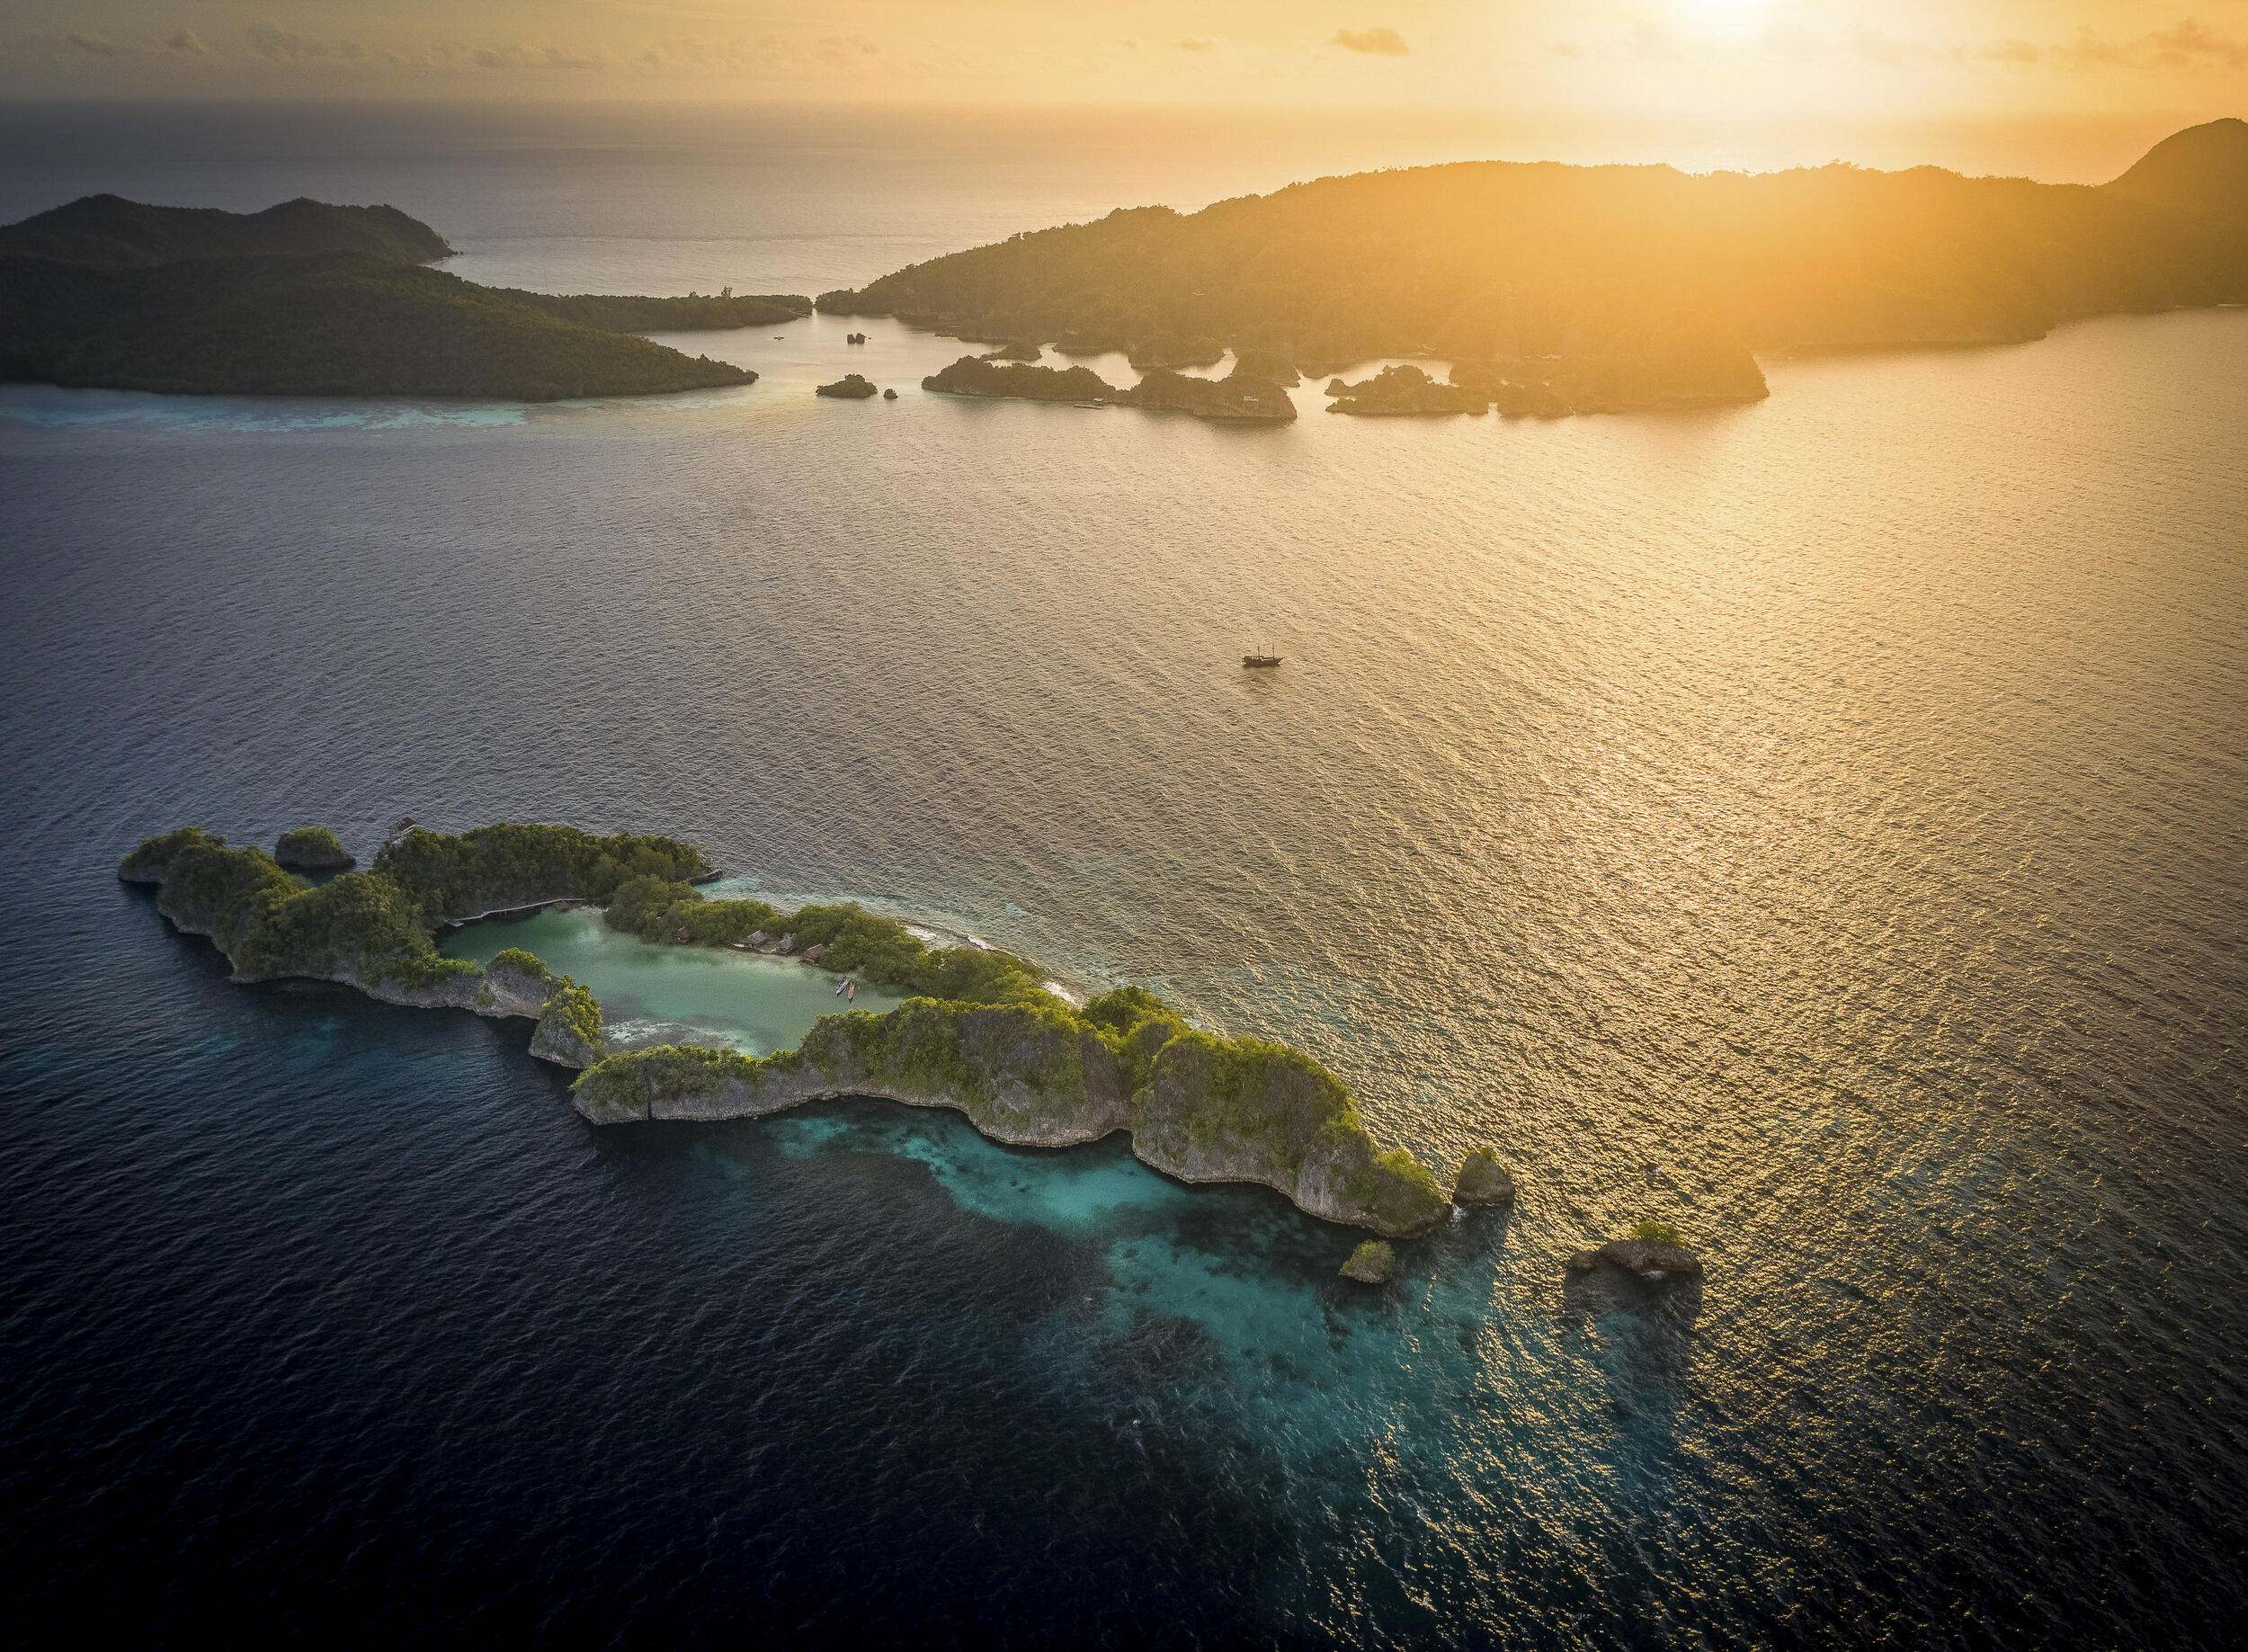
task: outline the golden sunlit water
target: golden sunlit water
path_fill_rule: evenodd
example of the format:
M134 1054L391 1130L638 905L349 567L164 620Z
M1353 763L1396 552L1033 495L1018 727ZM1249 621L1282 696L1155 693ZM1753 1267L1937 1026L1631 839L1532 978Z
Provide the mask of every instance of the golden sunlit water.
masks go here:
M2222 1531L2242 1502L2240 1026L2248 1009L2248 310L2089 320L2021 347L1768 362L1769 400L1718 412L1540 421L1334 419L1308 386L1284 428L923 396L957 343L843 318L675 341L758 369L745 390L558 406L169 398L11 386L0 393L12 600L1 615L17 973L6 1201L17 1254L8 1496L36 1510L19 1557L90 1599L116 1542L188 1558L183 1600L238 1603L258 1570L306 1562L373 1622L410 1620L384 1581L410 1572L458 1622L681 1635L713 1621L892 1637L931 1620L991 1640L1175 1636L1359 1645L2208 1642L2242 1603ZM123 846L187 820L253 841L322 818L363 851L403 811L445 830L509 817L678 833L773 899L852 895L1045 960L1077 987L1146 982L1209 1025L1298 1042L1349 1079L1377 1133L1445 1166L1489 1141L1521 1177L1521 1201L1408 1247L1397 1288L1352 1296L1333 1276L1352 1241L1257 1190L1182 1190L1120 1152L1010 1153L950 1120L844 1103L762 1125L591 1133L511 1028L386 1009L326 988L243 988L112 879ZM727 163L615 158L584 193L541 195L547 163L493 151L409 197L406 163L151 158L124 193L395 199L447 230L465 273L563 290L814 289L1039 216L986 174L827 173L784 211ZM1693 1237L1709 1279L1690 1318L1601 1314L1563 1294L1562 1258L1648 1214ZM902 390L894 405L814 398L846 366ZM649 1018L693 1021L700 994L638 976ZM834 234L791 232L852 188Z

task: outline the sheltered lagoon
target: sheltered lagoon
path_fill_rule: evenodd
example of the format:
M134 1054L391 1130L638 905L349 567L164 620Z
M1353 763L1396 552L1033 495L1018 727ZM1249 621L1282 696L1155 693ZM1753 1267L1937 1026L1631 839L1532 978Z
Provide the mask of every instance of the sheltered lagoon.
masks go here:
M316 889L266 854L192 827L147 840L119 865L122 880L156 887L157 907L183 931L210 936L232 962L237 982L290 978L335 980L392 1003L538 1021L531 1053L584 1071L573 1086L576 1109L590 1123L740 1119L852 1095L959 1111L986 1135L1015 1145L1072 1146L1128 1130L1136 1156L1181 1181L1262 1183L1316 1217L1404 1237L1436 1228L1453 1208L1433 1174L1407 1151L1378 1147L1342 1082L1304 1053L1277 1043L1202 1032L1144 988L1119 987L1080 1007L1055 994L1035 965L1011 953L974 946L931 946L908 926L851 903L782 910L754 897L705 898L698 886L717 877L700 849L668 838L505 824L452 836L411 828L388 841L368 872L345 872ZM602 902L602 924L643 941L794 955L912 995L884 1014L860 1009L816 1019L796 1047L755 1056L691 1043L617 1049L593 993L522 947L500 947L486 964L438 951L435 932L465 917L561 903Z
M834 994L839 977L789 958L644 940L610 927L595 908L549 908L524 916L494 915L446 932L437 939L441 955L486 966L504 949L521 947L580 983L601 1002L611 1041L634 1042L671 1029L698 1042L706 1037L753 1056L795 1047L820 1017L852 1007L881 1014L903 1003L902 996L864 980L848 1005Z

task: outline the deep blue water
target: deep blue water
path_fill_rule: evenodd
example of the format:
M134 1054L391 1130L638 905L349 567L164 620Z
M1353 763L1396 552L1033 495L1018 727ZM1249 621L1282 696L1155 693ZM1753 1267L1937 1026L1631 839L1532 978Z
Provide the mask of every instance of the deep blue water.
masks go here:
M1286 432L923 397L912 385L955 350L888 328L847 353L837 325L696 342L767 374L745 392L558 409L226 402L0 389L0 842L6 844L2 1522L19 1621L611 1638L1613 1646L2216 1644L2248 1606L2243 1062L2248 937L2248 313L2095 321L2021 350L1772 364L1769 403L1684 418L1366 424L1308 414ZM1491 1140L1522 1175L1521 1203L1412 1246L1386 1292L1334 1279L1352 1240L1256 1190L1176 1188L1111 1146L1057 1156L1002 1150L950 1118L852 1103L739 1127L590 1130L515 1027L381 1007L330 987L241 987L112 874L139 836L188 821L254 840L319 818L361 846L401 811L449 829L508 817L678 832L780 897L860 894L1033 953L1080 985L1147 980L1209 1023L1299 1040L1358 1087L1376 1130L1443 1165ZM575 290L621 269L709 285L706 239L640 223L651 201L730 203L755 180L736 154L621 147L582 199L471 154L429 188L469 218L462 267ZM1074 200L1035 176L995 203L964 165L798 194L840 215L831 240L739 220L721 276L746 288L863 279L900 258L869 226L910 192L921 235ZM1711 1268L1693 1316L1602 1314L1563 1294L1561 1258L1646 1213L1687 1228ZM372 162L245 155L156 168L176 199L410 198L430 161L406 143ZM848 364L907 388L897 405L846 407L807 393ZM1275 681L1244 681L1231 658L1261 636L1290 656ZM593 245L542 251L541 213Z

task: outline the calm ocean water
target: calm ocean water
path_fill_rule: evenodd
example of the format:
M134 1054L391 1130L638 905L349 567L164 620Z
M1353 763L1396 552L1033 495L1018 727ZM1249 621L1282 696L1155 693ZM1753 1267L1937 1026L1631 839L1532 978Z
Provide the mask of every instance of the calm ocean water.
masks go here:
M1674 417L1365 424L1307 414L1288 430L924 397L916 381L959 348L856 321L682 340L766 375L743 392L558 408L221 401L0 388L7 1015L3 1516L17 1620L600 1636L1564 1646L2210 1644L2248 1608L2243 1052L2248 999L2248 311L2102 319L2021 349L1773 363L1766 404ZM1334 1279L1352 1240L1256 1190L1181 1190L1110 1147L1057 1156L1001 1150L950 1118L849 1103L754 1125L592 1132L513 1027L391 1009L319 987L241 987L112 874L138 836L188 821L252 839L321 819L361 846L399 812L446 828L522 817L680 833L777 897L860 895L1033 953L1078 986L1146 981L1211 1024L1298 1040L1350 1078L1378 1132L1443 1164L1489 1140L1521 1174L1521 1205L1415 1244L1383 1294ZM92 189L246 207L293 193L397 202L452 237L464 274L563 290L817 289L1036 222L1278 181L1279 152L1196 183L1158 154L1061 168L1017 135L897 153L836 127L689 147L620 129L577 148L427 133L15 149L0 173L0 218ZM1674 1220L1703 1246L1710 1283L1690 1323L1592 1314L1561 1295L1561 1258L1644 1214ZM846 366L902 388L888 406L811 397ZM1262 638L1289 665L1251 681L1234 658Z

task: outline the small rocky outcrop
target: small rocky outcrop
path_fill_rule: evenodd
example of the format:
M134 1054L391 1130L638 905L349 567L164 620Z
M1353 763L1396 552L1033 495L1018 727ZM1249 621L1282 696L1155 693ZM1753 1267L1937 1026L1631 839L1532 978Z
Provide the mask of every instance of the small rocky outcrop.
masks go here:
M349 870L356 862L330 828L324 826L307 826L284 833L278 840L272 856L277 864L290 871L320 872Z
M1616 1239L1569 1257L1566 1265L1570 1275L1595 1279L1626 1280L1650 1288L1682 1286L1700 1280L1703 1270L1700 1261L1671 1228L1660 1223L1641 1223L1631 1237Z
M923 389L957 396L1022 399L1104 406L1115 396L1115 389L1089 368L1075 366L1062 370L1014 362L999 362L966 355L937 373L922 380Z
M1298 416L1292 401L1277 384L1236 373L1220 381L1157 369L1146 374L1138 384L1116 393L1117 405L1147 409L1182 412L1195 417L1219 422L1287 422Z
M1330 382L1329 394L1337 396L1328 411L1361 416L1439 416L1461 414L1480 415L1488 408L1488 397L1459 385L1437 383L1420 368L1407 363L1388 367L1372 378L1351 385L1337 380Z
M893 388L886 388L882 392L882 398L888 401L894 401L898 399L898 392Z
M606 1054L602 1012L598 1003L587 990L566 976L554 981L552 991L541 1006L530 1050L534 1057L559 1065L579 1069L590 1067Z
M1487 1147L1471 1149L1463 1161L1457 1177L1451 1201L1459 1206L1493 1206L1511 1204L1516 1195L1512 1179L1501 1165L1494 1151Z
M852 373L836 381L816 387L815 394L819 397L846 399L867 399L878 395L878 387L860 374Z
M556 989L556 979L543 960L522 948L508 948L497 954L485 969L483 979L475 992L471 1007L487 1015L534 1018L540 1015Z
M1339 1272L1343 1277L1363 1283L1378 1286L1389 1282L1396 1274L1396 1254L1393 1246L1384 1240L1368 1240L1359 1245L1343 1264Z

